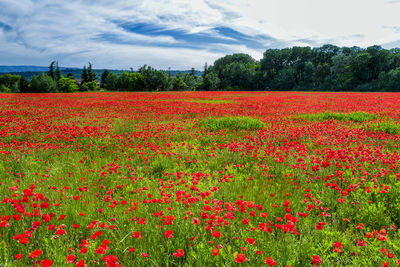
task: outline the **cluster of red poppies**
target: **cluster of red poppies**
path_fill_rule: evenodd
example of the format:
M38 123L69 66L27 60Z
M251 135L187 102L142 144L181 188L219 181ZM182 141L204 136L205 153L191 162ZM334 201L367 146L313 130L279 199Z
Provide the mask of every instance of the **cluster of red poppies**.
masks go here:
M113 93L0 95L0 265L58 266L68 264L78 266L189 265L209 266L244 264L277 266L336 265L400 265L399 231L400 211L398 196L400 192L400 136L366 127L371 122L378 124L385 120L400 122L400 94L377 93L200 92L158 93ZM229 128L211 130L199 122L206 118L219 118L226 116L254 117L266 125L261 129L238 130ZM378 115L373 121L354 121L293 119L300 114L316 114L327 111L345 113L358 111Z

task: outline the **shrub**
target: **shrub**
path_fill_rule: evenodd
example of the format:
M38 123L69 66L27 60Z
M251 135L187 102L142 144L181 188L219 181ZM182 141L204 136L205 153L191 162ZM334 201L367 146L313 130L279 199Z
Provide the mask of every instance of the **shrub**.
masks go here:
M60 79L57 84L59 92L65 92L67 93L76 92L78 91L78 87L73 79L63 77L63 78Z
M81 85L81 91L98 91L100 89L97 83L98 82L92 81L90 82L86 82Z

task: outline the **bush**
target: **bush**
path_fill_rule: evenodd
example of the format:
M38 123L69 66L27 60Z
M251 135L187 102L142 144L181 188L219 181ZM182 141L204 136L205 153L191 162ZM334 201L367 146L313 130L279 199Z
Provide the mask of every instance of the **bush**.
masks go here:
M98 91L100 89L97 83L98 82L92 81L90 82L86 82L81 85L81 91Z
M44 73L40 73L37 78L36 76L33 77L29 86L29 92L39 93L40 92L47 93L56 92L57 90L57 82L54 81L51 77Z
M2 84L0 86L0 92L3 93L11 93L12 92L11 89Z
M58 82L58 91L61 92L70 93L77 92L79 88L78 87L74 80L69 78L64 78L63 76Z

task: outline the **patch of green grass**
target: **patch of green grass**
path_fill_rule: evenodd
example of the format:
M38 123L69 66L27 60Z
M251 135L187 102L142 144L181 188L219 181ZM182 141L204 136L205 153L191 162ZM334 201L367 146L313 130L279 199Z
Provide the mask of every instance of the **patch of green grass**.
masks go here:
M231 100L215 99L170 99L166 101L168 101L181 102L179 101L186 102L198 103L215 104L227 104L235 102Z
M370 121L378 118L378 116L377 115L364 112L339 113L327 112L323 112L325 113L305 114L304 114L293 117L295 119L302 119L300 118L306 119L310 121L318 121L335 120L346 121L361 122Z
M252 130L264 128L265 124L259 120L252 117L236 116L237 117L229 116L230 117L213 118L213 117L202 120L198 123L199 127L213 131L216 131L224 129L233 130Z
M371 131L380 131L390 134L396 135L400 133L400 125L394 121L392 120L386 120L388 121L383 121L372 123L369 124L364 126L363 129Z

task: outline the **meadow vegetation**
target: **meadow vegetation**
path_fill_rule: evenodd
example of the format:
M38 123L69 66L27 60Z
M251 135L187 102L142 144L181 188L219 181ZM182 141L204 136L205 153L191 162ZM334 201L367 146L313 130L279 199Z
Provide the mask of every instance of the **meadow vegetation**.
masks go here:
M311 94L283 93L182 92L178 93L101 93L0 95L0 266L316 266L394 266L400 263L400 155L398 123L400 119L400 94L315 93ZM226 99L230 103L212 104L215 99ZM191 99L195 101L169 101L172 99Z

